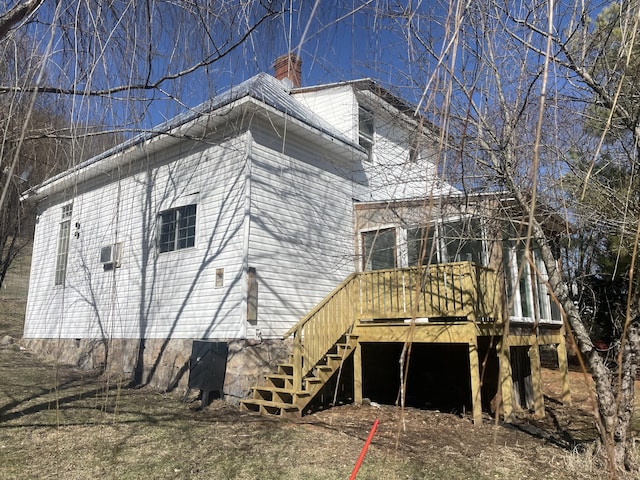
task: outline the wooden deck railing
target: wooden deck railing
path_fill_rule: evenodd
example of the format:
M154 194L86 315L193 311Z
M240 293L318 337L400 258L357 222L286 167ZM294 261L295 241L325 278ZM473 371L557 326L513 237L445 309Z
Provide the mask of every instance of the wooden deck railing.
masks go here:
M479 267L469 262L432 265L425 268L415 268L371 271L352 274L334 290L310 312L285 334L285 339L293 334L293 363L294 389L302 391L302 380L324 356L333 345L359 321L406 319L421 317L433 319L455 318L476 321L483 319L499 320L500 314L500 291L495 271L484 267Z
M359 273L360 292L358 314L360 320L402 319L420 317L433 319L444 318L464 318L475 321L485 318L495 319L499 318L499 287L495 272L489 268L477 266L469 262L437 264L421 269L416 268L372 271Z

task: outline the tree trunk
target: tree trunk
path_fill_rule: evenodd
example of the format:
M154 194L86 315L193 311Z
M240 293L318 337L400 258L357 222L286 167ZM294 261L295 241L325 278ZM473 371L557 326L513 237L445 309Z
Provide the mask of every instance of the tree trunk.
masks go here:
M631 433L631 427L635 394L635 382L637 371L638 352L640 351L640 330L636 314L634 321L629 326L626 336L622 340L619 366L614 379L614 385L619 385L617 414L613 436L613 441L615 448L616 465L624 465L625 469L631 471L637 470L638 466L635 461L633 439Z
M622 339L622 347L618 371L613 373L594 347L588 332L582 320L578 309L570 297L567 284L563 281L547 236L538 221L534 217L532 227L532 237L541 252L544 263L548 273L550 287L563 308L568 322L572 329L580 351L594 379L597 402L596 421L602 443L605 449L612 471L632 470L638 468L633 462L633 447L631 431L631 422L634 404L634 384L639 347L640 334L637 321L633 322L628 329L626 337ZM515 194L520 204L526 211L531 208L521 195Z

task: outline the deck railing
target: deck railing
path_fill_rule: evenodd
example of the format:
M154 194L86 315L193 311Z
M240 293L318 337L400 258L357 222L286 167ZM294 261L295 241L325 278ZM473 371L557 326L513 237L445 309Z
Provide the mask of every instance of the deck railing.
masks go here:
M484 319L497 319L499 315L499 289L495 272L488 268L475 265L469 262L437 264L420 269L416 268L372 271L359 273L360 290L358 316L360 320L378 320L414 318L418 317L431 319L462 318L473 321Z
M495 272L488 268L477 266L469 262L432 265L428 267L361 272L352 274L334 290L310 312L285 334L285 339L293 334L293 373L294 389L302 391L302 380L324 356L331 347L359 321L388 321L417 318L426 318L434 321L453 318L474 321L486 319L494 321L500 319L500 290Z

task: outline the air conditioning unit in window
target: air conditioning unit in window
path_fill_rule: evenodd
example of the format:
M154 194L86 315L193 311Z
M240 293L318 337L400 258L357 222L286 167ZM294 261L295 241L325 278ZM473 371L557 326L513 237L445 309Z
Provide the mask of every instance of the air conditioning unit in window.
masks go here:
M122 243L117 243L101 247L100 258L100 262L106 267L119 267L121 259Z

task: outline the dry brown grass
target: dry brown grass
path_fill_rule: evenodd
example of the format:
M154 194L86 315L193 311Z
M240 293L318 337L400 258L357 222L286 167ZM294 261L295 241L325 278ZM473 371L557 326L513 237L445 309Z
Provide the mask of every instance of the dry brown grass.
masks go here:
M601 470L588 446L594 432L589 414L578 409L568 409L550 400L546 420L525 419L516 426L495 426L489 418L481 425L473 425L469 418L440 412L382 406L343 406L325 410L296 421L284 421L241 413L234 407L219 401L202 411L195 408L196 404L181 404L179 394L162 394L144 389L131 389L94 374L42 363L27 352L12 347L0 349L0 461L2 478L63 478L67 479L106 478L342 479L348 478L370 428L377 417L381 424L357 479L453 479L600 478ZM544 373L553 380L553 371Z
M381 422L357 479L586 479L603 477L603 469L591 446L596 434L590 409L589 381L575 371L571 376L574 404L571 409L558 403L560 382L556 372L544 370L547 415L543 420L525 416L517 425L496 425L488 416L482 425L473 425L469 418L440 412L382 406L340 406L292 422L240 413L236 408L219 401L204 410L197 410L194 404L182 404L180 394L162 394L144 389L129 389L112 379L89 372L44 363L16 345L0 349L0 479L83 479L88 478L133 479L143 478L164 479L214 478L227 479L347 479L375 418ZM0 294L0 335L20 335L24 314L25 276Z

